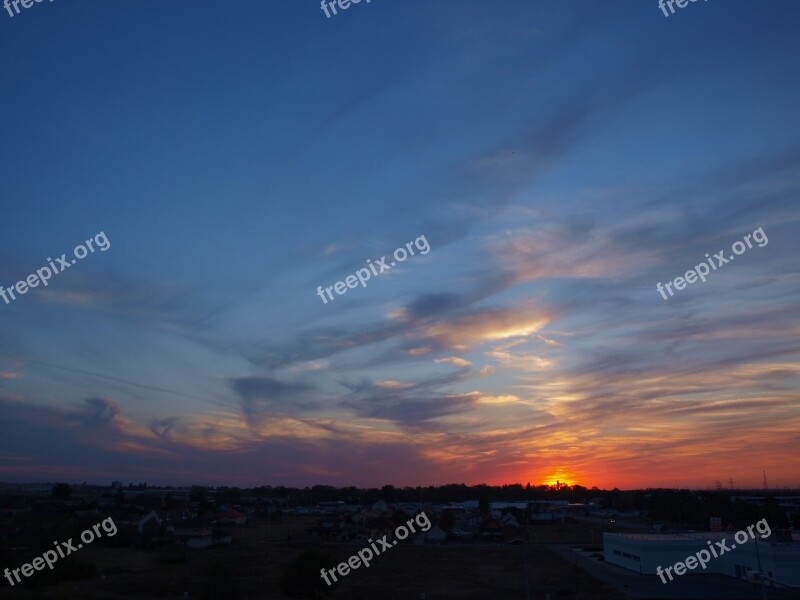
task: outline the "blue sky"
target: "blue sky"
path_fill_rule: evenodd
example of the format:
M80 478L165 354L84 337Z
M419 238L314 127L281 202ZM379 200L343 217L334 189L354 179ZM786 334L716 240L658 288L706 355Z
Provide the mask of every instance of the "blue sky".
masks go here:
M800 161L798 5L791 1L695 2L665 19L655 1L582 2L362 1L328 20L316 2L73 2L57 0L0 16L2 199L0 283L6 288L103 230L112 244L0 309L0 480L146 480L159 483L396 485L442 483L577 481L590 485L710 485L719 478L757 484L764 468L778 484L799 485L800 463L784 451L798 445L798 166ZM315 293L327 286L423 234L432 249L325 305ZM770 240L664 302L655 288L760 227Z

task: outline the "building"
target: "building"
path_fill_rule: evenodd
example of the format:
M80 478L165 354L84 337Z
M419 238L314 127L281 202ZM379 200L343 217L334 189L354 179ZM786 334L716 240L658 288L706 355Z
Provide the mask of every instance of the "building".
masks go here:
M228 510L219 513L217 516L218 523L222 525L244 525L246 522L246 514L240 511L234 510Z
M420 544L440 544L445 543L447 537L445 532L437 526L433 526L428 530L417 534L415 543Z
M194 519L174 526L174 539L179 543L193 549L200 549L215 545L226 545L231 543L232 537L230 533L214 530L209 522L201 519Z
M523 513L528 509L529 502L523 501L517 502L490 502L490 515L495 518L500 518L505 510L513 507Z
M769 538L762 539L759 533L754 531L756 538L739 545L731 532L715 532L660 534L603 533L604 557L606 562L644 574L656 574L658 567L665 568L686 560L701 550L709 550L709 542L716 543L725 539L728 550L707 562L705 570L698 566L693 570L687 570L687 574L715 573L743 579L752 579L755 574L761 573L769 582L800 587L800 534L781 536L775 530Z

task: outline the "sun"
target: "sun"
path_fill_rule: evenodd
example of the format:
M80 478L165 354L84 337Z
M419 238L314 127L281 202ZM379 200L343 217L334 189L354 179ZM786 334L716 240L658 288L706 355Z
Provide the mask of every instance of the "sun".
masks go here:
M559 488L567 486L571 487L578 484L577 478L574 473L572 473L563 468L559 468L543 478L543 484L555 488Z

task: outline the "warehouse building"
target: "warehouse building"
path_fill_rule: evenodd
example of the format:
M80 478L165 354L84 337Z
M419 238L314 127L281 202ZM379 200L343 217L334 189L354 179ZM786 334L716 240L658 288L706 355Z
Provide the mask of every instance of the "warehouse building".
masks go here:
M709 560L704 571L700 566L685 572L689 574L716 573L743 579L757 579L759 572L770 584L800 587L800 534L774 531L770 537L763 539L756 532L756 540L749 539L744 543L738 544L732 532L717 532L656 534L604 533L604 558L606 562L644 574L656 574L658 566L664 569L695 555L699 550L709 550L710 546L717 548L716 543L724 543L728 550Z

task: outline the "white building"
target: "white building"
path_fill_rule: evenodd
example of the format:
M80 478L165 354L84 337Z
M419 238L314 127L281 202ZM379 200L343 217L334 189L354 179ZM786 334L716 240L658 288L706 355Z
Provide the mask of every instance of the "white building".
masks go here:
M446 532L437 526L433 526L428 530L417 534L415 543L420 544L441 544L446 542Z
M500 518L504 509L509 508L516 508L524 513L528 507L528 502L522 501L516 502L490 502L490 515L495 518Z
M717 552L721 551L715 543L724 539L727 550L709 560L704 571L699 565L693 570L687 570L685 574L714 573L745 579L752 573L761 573L769 580L787 585L800 586L800 535L796 534L788 541L777 543L775 532L768 539L762 539L758 531L753 531L757 539L740 544L735 541L733 532L717 532L658 534L604 533L604 558L606 562L644 574L655 574L658 566L664 569L695 555L700 550L709 551L709 540Z

